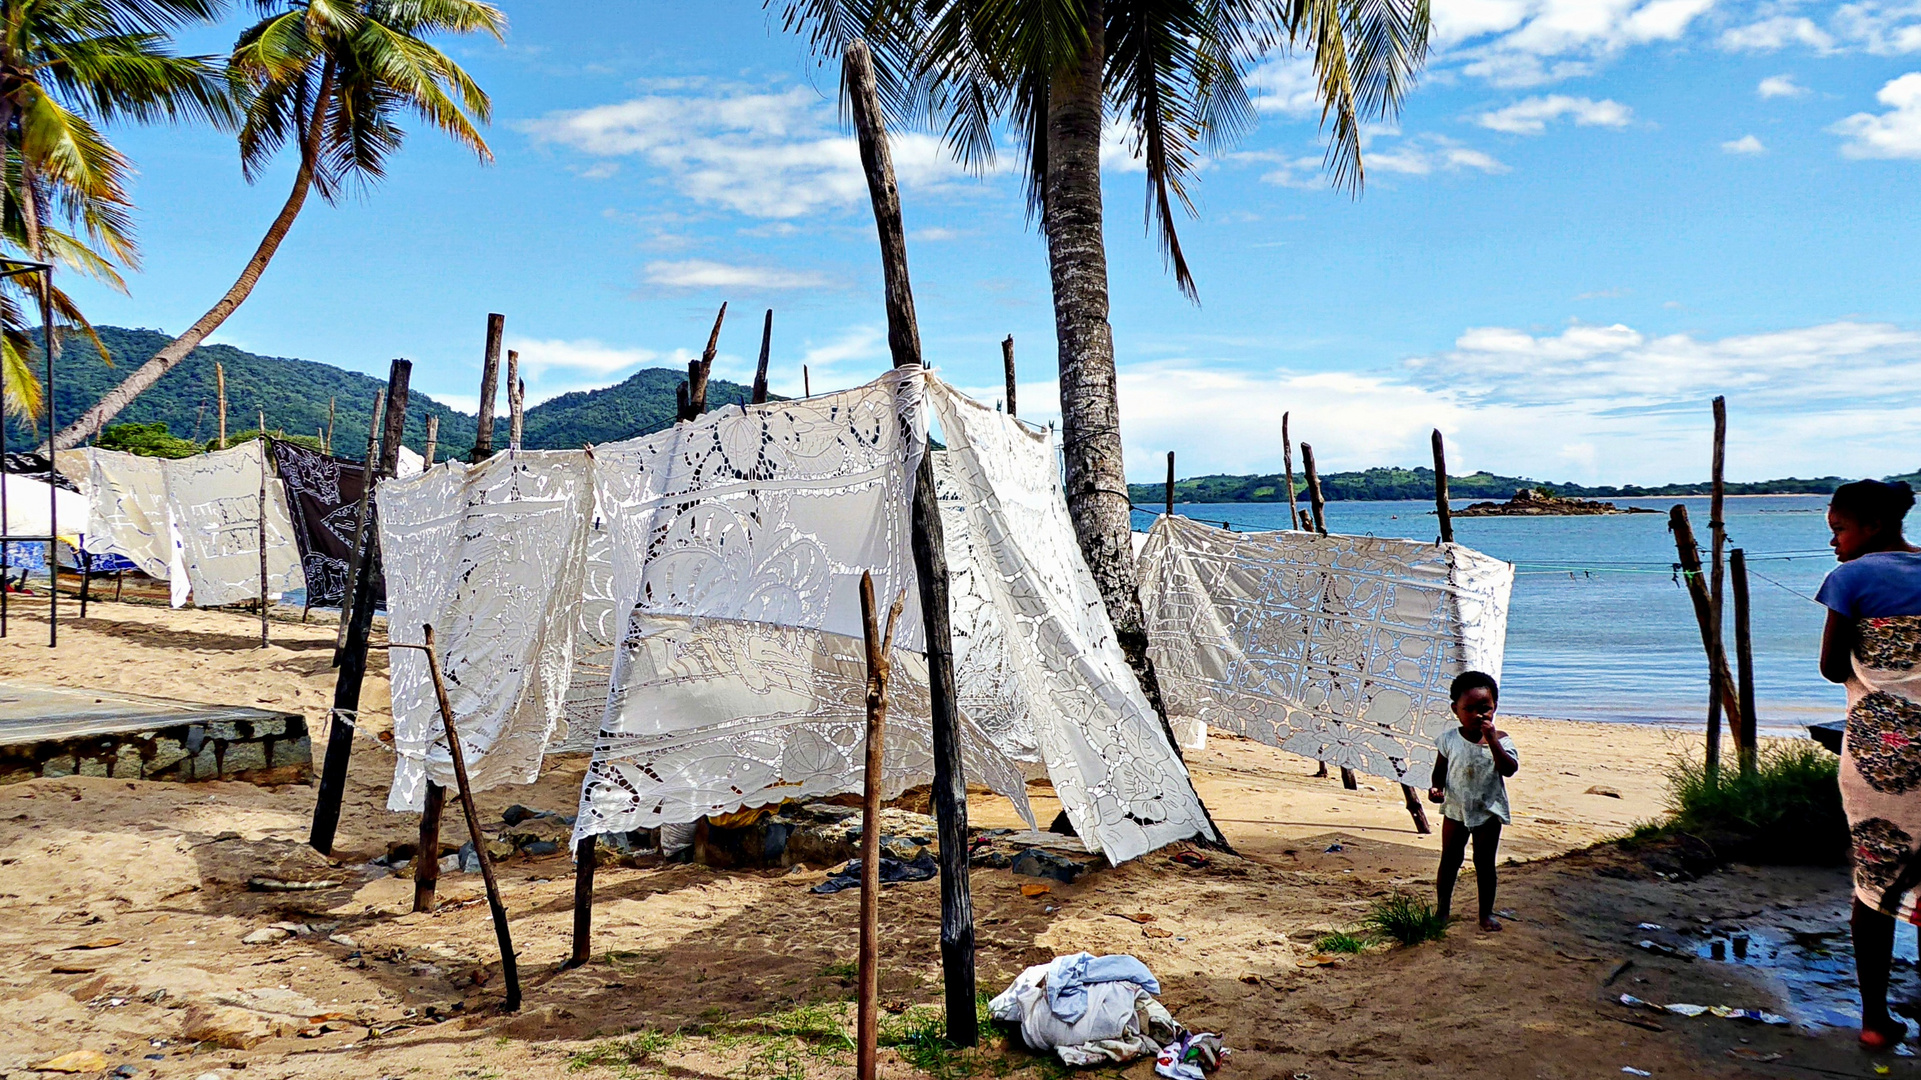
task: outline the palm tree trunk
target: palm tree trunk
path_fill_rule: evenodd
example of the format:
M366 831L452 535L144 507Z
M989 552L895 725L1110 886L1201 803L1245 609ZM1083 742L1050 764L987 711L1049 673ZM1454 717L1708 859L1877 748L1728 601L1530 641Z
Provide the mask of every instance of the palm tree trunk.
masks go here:
M1124 475L1103 231L1100 148L1103 115L1101 77L1104 62L1103 5L1097 0L1085 6L1090 46L1079 67L1056 74L1049 91L1043 221L1049 254L1058 342L1067 504L1082 550L1099 588L1119 641L1152 703L1161 711L1158 686L1145 652L1147 643L1132 550L1130 504Z
M96 433L135 398L179 364L247 299L294 223L311 188L319 140L334 79L330 66L322 76L301 150L301 160L289 197L239 276L220 300L184 333L164 347L53 440L53 449L70 449Z

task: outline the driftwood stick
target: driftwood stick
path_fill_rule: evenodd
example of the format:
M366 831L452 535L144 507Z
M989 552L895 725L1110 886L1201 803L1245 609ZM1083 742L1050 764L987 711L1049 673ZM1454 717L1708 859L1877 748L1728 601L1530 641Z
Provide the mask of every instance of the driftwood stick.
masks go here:
M1011 333L1001 342L1004 365L1006 411L1009 416L1017 416L1016 397L1017 393L1014 339Z
M1724 584L1724 552L1726 540L1724 513L1725 485L1724 473L1727 420L1724 397L1718 396L1712 400L1713 436L1711 465L1710 534L1710 573L1709 582L1710 616L1714 635L1725 651ZM1717 684L1710 683L1707 720L1711 739L1718 744L1724 713L1728 716L1731 727L1738 722L1738 702L1732 698L1723 698ZM1738 735L1735 743L1740 746Z
M1284 411L1282 423L1283 451L1286 492L1289 514L1290 528L1299 531L1305 530L1301 521L1296 495L1291 438L1289 432L1290 413Z
M860 591L867 664L865 750L858 981L857 1068L858 1080L874 1080L877 1075L878 989L878 915L882 770L891 642L905 596L904 591L889 610L884 633L877 623L876 604L871 574L863 572Z
M522 395L523 387L519 378L518 351L509 349L507 353L507 362L506 385L508 400L510 422L509 429L509 448L516 451L521 450L522 420Z
M486 339L478 408L476 437L470 460L476 463L493 454L493 433L495 400L504 331L504 314L490 313L487 318Z
M1165 514L1171 518L1174 512L1176 479L1175 474L1175 452L1170 450L1167 454L1167 470L1164 490Z
M1401 786L1407 808L1414 822L1417 833L1423 835L1429 835L1432 830L1419 795L1411 785L1402 782Z
M1725 651L1713 628L1711 600L1700 560L1698 547L1684 504L1676 504L1670 512L1670 529L1674 533L1682 576L1693 604L1709 665L1710 686L1718 690L1725 701L1737 702L1741 699L1728 668ZM1706 768L1709 778L1718 776L1720 761L1720 731L1718 724L1707 731Z
M424 450L424 462L423 467L429 468L434 464L437 442L439 419L437 415L428 415L426 423L426 440Z
M415 889L413 911L419 913L434 910L439 869L441 824L445 799L445 788L429 780L426 789L422 814L419 826L414 867Z
M352 612L352 602L364 557L366 529L376 475L375 463L386 402L386 392L384 388L376 392L373 414L370 419L366 453L363 462L363 490L357 504L353 545L349 558L340 609L340 619L336 639L334 666L340 663L340 651L344 648Z
M1734 717L1740 770L1746 774L1756 770L1757 732L1758 727L1751 634L1749 585L1744 548L1732 549L1729 564L1734 615L1734 625L1737 665L1738 717Z
M1451 516L1451 507L1448 492L1448 480L1443 435L1438 429L1434 429L1431 438L1434 466L1436 509L1439 525L1439 538L1441 543L1452 543L1454 538Z
M1314 530L1322 536L1326 536L1328 532L1325 514L1325 505L1312 448L1310 444L1303 442L1301 446Z
M723 301L718 312L707 343L700 358L689 362L686 399L682 407L680 420L693 420L704 414L707 407L707 389L712 366L717 353L718 340L727 310L727 304Z
M768 399L769 388L768 384L771 349L771 338L774 310L770 308L765 313L763 328L763 333L751 395L751 404L764 404Z
M588 836L575 845L576 876L574 901L572 946L570 957L562 966L562 970L583 966L589 962L591 950L591 922L594 881L597 864L597 836Z
M431 677L434 685L460 801L481 870L501 954L506 993L504 1011L517 1012L521 1003L521 991L507 917L471 790L457 727L440 667L433 645L432 625L423 625L423 638Z

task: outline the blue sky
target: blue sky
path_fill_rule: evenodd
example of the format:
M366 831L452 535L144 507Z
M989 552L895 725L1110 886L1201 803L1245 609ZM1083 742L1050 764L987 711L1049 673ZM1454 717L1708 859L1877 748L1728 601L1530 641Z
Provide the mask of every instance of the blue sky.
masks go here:
M1181 225L1203 304L1180 297L1144 229L1142 179L1118 141L1107 158L1107 230L1128 474L1157 479L1172 448L1184 474L1278 470L1281 410L1328 469L1425 462L1431 426L1448 433L1452 467L1600 482L1660 482L1705 476L1711 395L1730 399L1730 476L1881 474L1921 464L1921 3L1686 0L1435 0L1436 52L1399 120L1369 132L1362 198L1332 190L1318 169L1323 145L1299 60L1278 56L1252 72L1260 125L1209 165L1197 189L1200 216ZM718 370L736 380L750 376L763 310L775 308L774 388L798 394L805 362L817 391L865 382L887 364L874 233L852 143L831 100L838 78L753 0L690 4L638 0L624 4L506 3L508 38L444 43L493 95L492 165L417 131L381 185L334 208L312 200L256 291L215 340L382 374L396 354L415 360L414 387L471 410L487 311L501 311L529 374L529 400L620 381L639 366L678 365L700 348L719 302L731 302ZM1001 337L1016 336L1022 415L1044 420L1058 412L1044 243L1029 225L1016 174L963 172L926 133L901 132L896 143L925 353L950 382L999 398ZM227 287L286 194L290 164L246 185L230 137L202 129L142 128L114 133L135 164L144 265L123 294L70 281L94 321L178 331ZM223 52L239 22L186 35L184 48Z

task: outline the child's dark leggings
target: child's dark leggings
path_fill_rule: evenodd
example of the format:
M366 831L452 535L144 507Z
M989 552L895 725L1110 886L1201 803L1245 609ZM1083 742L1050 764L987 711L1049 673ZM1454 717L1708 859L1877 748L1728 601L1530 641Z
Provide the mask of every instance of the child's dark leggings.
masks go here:
M1484 922L1492 917L1496 890L1496 860L1502 824L1498 817L1470 830L1460 821L1444 817L1442 832L1443 851L1437 881L1438 913L1445 917L1450 913L1452 896L1470 837L1472 838L1479 896L1479 917Z

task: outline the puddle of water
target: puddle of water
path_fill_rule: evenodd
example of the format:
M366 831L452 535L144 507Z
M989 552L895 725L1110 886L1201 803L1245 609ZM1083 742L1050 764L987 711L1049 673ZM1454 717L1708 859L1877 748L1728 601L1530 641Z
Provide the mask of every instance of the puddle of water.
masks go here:
M1754 970L1778 988L1786 1004L1784 1013L1801 1026L1851 1028L1859 1024L1860 1007L1851 937L1848 927L1850 899L1844 895L1837 900L1801 909L1764 912L1739 923L1717 923L1699 929L1694 953L1699 959ZM1915 926L1897 924L1889 997L1895 1013L1921 1020L1921 959Z

